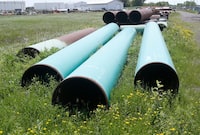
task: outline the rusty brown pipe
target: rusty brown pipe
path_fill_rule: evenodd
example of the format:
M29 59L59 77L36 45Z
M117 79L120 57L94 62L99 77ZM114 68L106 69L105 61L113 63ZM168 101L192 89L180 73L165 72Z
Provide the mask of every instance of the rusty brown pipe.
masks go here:
M108 24L114 22L115 23L116 22L116 18L115 17L117 13L117 11L108 11L103 14L103 19L104 23Z
M76 31L69 34L64 35L56 38L57 39L64 42L68 45L71 44L76 41L93 32L97 29L93 28L87 28L85 29Z
M121 25L122 24L128 24L128 16L127 12L123 11L119 11L118 13L117 11L116 18L117 23Z
M152 16L154 12L153 11L152 9L148 9L144 8L146 9L131 10L129 13L129 19L131 23L136 24L141 23L146 20L150 18L150 16Z
M41 52L46 51L44 50L49 50L53 48L56 48L61 49L71 44L76 41L93 32L97 29L93 28L87 28L85 29L84 29L76 31L73 32L56 38L52 39L37 43L38 44L34 44L30 46L26 47L19 51L18 56L20 56L20 54L25 54L30 56L34 58L34 57Z

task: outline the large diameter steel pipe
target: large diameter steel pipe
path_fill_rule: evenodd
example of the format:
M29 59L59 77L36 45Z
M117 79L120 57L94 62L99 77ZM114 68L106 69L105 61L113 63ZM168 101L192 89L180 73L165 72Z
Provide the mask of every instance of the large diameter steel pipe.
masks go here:
M172 90L175 94L178 90L179 86L179 80L173 63L167 48L158 24L154 22L148 22L146 26L143 34L142 41L139 53L139 55L135 72L135 76L134 83L137 87L137 85L141 85L143 88L148 89L155 87L162 87L163 90Z
M145 26L145 24L138 24L136 25L120 25L120 29L125 29L123 28L131 27L136 29L137 33L141 33L142 34L144 30Z
M117 11L116 18L116 22L120 25L124 24L128 24L128 14L124 11L119 11L118 13Z
M116 22L116 18L115 18L117 11L108 11L103 14L103 19L104 23L108 24L114 22Z
M115 23L111 23L107 25L84 37L61 50L53 54L39 62L27 69L24 73L22 77L21 85L24 86L32 82L32 78L36 77L40 80L46 82L50 81L48 80L48 76L54 76L57 81L58 79L58 81L63 79L68 75L76 68L81 64L91 55L98 49L113 37L114 34L119 30L119 26Z
M81 30L80 30L61 36L54 39L47 40L33 45L23 48L19 53L27 54L28 55L34 57L41 52L46 51L44 50L49 50L53 48L56 48L61 49L67 46L89 34L95 31L97 29L93 28L89 28Z
M152 9L145 9L147 8L143 9L133 10L129 12L129 21L134 24L142 23L144 21L149 19L153 14L154 13Z
M95 109L97 105L104 105L109 107L109 103L110 95L111 91L117 82L127 58L127 53L130 46L136 34L136 30L133 28L125 28L113 38L86 61L75 70L67 77L60 83L54 91L52 98L52 104L58 104L70 108L77 107L80 109L85 108L91 110Z
M137 33L139 33L143 34L144 29L146 25L147 24L138 24L136 25L120 25L120 29L122 29L128 27L132 27L136 29ZM156 22L159 26L161 31L165 28L167 27L167 22Z

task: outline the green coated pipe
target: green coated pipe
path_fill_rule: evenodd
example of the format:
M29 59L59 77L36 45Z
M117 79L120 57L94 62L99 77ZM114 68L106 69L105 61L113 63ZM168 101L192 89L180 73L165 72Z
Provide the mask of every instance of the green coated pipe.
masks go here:
M143 33L145 26L145 24L138 24L136 25L120 25L120 29L125 29L123 28L131 27L136 29L137 33Z
M164 90L172 90L175 94L178 90L179 86L179 80L173 63L167 48L158 24L154 22L148 22L144 30L140 51L135 72L135 76L134 83L136 86L139 85L147 89L158 87Z
M91 110L95 109L98 105L104 105L108 107L109 103L110 95L111 91L117 82L127 58L127 53L130 46L136 34L136 30L133 28L125 28L108 42L99 50L86 61L75 70L60 83L54 91L52 98L52 104L58 104L66 107L66 106L70 108L77 107L80 109L85 108Z
M120 25L120 29L127 28L128 27L132 27L136 29L137 33L139 33L143 34L145 26L147 25L145 24L138 24L136 25ZM158 24L161 31L165 28L167 27L167 22L155 22Z
M39 62L27 69L24 73L22 77L21 85L24 86L31 83L33 78L35 77L39 78L39 80L46 82L50 81L48 76L53 76L58 81L63 79L68 75L81 64L97 50L114 36L115 33L119 30L119 26L118 25L114 23L110 23L103 27L73 43L69 46L68 46L61 50L53 54Z

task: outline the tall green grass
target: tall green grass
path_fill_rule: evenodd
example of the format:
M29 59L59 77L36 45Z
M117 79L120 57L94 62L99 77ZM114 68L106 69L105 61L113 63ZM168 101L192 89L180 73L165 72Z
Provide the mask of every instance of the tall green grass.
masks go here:
M138 35L129 50L128 55L127 62L115 88L113 90L111 94L110 108L106 109L101 105L89 116L78 112L74 115L70 115L68 111L58 106L51 106L51 99L53 91L59 83L52 79L50 85L44 85L36 80L33 84L23 89L20 85L21 78L24 71L33 64L50 55L53 51L42 53L34 59L32 59L26 56L22 57L16 57L17 52L25 46L62 35L69 32L89 27L99 27L103 26L102 17L103 13L78 13L73 14L40 15L34 16L23 16L1 17L0 25L3 26L0 30L1 33L0 38L0 99L0 134L21 135L43 134L50 135L73 134L77 135L82 134L88 135L89 134L111 134L115 135L120 134L126 135L131 134L153 135L190 134L196 135L200 133L200 84L199 80L200 76L200 61L199 48L193 40L194 36L188 24L181 22L178 13L170 14L169 27L163 31L163 35L178 73L180 81L180 87L178 95L174 97L169 93L165 92L162 96L154 92L148 92L139 88L135 89L133 84L135 68L142 36Z

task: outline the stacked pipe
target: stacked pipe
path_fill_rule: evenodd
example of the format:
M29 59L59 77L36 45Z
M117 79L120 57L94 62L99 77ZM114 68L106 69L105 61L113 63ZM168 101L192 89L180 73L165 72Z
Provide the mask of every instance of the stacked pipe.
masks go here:
M132 28L125 28L114 37L86 61L82 64L61 82L54 91L52 99L52 103L61 105L70 108L76 107L79 109L85 109L92 110L96 108L98 104L102 105L109 106L109 102L110 96L111 91L117 82L126 60L128 50L136 34L136 30Z
M103 16L103 21L107 24L114 22L115 24L116 20L115 18L117 11L108 11L104 13Z
M119 24L119 25L128 24L140 24L144 22L146 20L147 20L155 13L154 10L148 8L145 8L141 9L126 11L117 11L113 12L111 11L105 12L103 16L103 20L106 24L111 22L115 22Z
M131 23L135 24L142 23L146 20L148 20L153 14L154 13L152 9L146 8L142 9L138 10L140 9L136 10L134 10L130 11L129 15L129 19Z
M67 46L89 34L95 31L97 29L93 28L89 28L81 30L80 30L61 36L54 39L52 39L35 44L30 46L26 47L19 51L19 55L21 53L26 54L30 56L34 57L41 52L45 51L46 50L50 50L52 48L56 48L61 49Z
M162 18L168 19L170 13L173 11L172 8L168 7L157 7L156 10L158 10L160 15L162 16Z
M157 23L153 22L148 22L144 30L143 36L138 59L136 68L135 72L135 76L134 83L137 87L139 85L146 89L149 89L162 86L162 88L160 89L167 90L172 90L173 93L177 93L179 85L179 80L176 71L169 53L164 40L161 32Z
M55 79L59 81L63 79L68 75L81 64L91 55L100 47L103 45L112 38L115 33L119 30L119 26L115 23L111 23L107 25L84 37L61 50L53 54L39 62L27 69L24 73L22 77L21 86L25 86L31 83L33 78L36 77L44 82L48 82L49 80L49 76L51 76L55 77Z
M134 27L138 33L143 33L144 29L146 23L150 21L153 21L158 23L161 30L162 30L167 27L167 23L165 18L165 20L161 19L161 15L159 14L159 10L152 8L140 8L142 9L137 9L125 11L108 11L103 14L103 19L104 23L109 24L107 23L113 22L117 23L120 27L124 28L125 27Z

